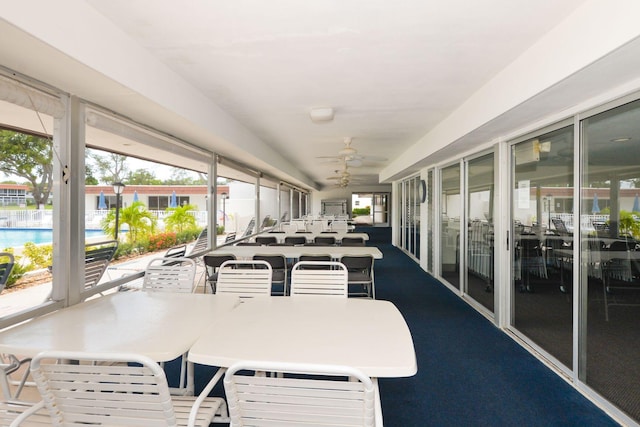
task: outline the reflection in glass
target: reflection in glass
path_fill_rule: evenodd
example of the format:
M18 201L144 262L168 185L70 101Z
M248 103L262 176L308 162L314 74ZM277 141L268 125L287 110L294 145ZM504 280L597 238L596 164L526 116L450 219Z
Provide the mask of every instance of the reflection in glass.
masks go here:
M442 168L441 183L441 273L443 278L447 280L450 284L458 288L460 284L459 269L460 255L459 251L460 243L460 220L461 210L460 187L460 165L456 164L443 169Z
M433 170L429 170L427 176L427 197L426 202L427 210L427 246L428 250L427 259L427 271L433 273L434 269L434 252L433 250L434 246L433 233L435 217L433 190L433 177L434 173Z
M468 216L467 233L467 260L466 293L493 313L494 307L493 287L494 279L493 199L494 195L494 157L492 153L468 162L467 173L467 212Z
M512 148L513 181L512 186L512 280L513 292L512 321L514 326L563 364L571 368L572 361L572 291L571 287L573 271L572 252L572 203L567 202L573 198L573 127L566 127L516 144Z
M587 320L580 325L586 328L586 365L580 368L580 377L591 387L635 419L640 421L640 365L637 360L640 353L640 253L639 249L640 229L640 136L640 102L636 101L583 120L583 185L581 189L582 261L581 287L587 291L587 306L581 309Z

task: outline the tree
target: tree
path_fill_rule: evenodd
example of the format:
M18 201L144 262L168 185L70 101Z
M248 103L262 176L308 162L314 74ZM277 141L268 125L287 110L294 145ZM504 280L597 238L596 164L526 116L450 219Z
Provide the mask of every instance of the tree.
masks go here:
M85 165L85 185L98 185L99 182L93 175L91 167L87 165Z
M206 184L207 182L206 177L202 174L199 173L197 178L192 177L194 176L189 176L189 171L184 169L176 168L172 168L171 177L163 182L164 185L191 185Z
M192 229L196 228L196 218L188 212L195 210L195 206L188 204L172 208L167 208L166 211L172 213L164 219L166 231L174 231L179 233L187 229Z
M120 227L127 223L129 230L127 240L131 243L135 243L141 237L151 233L155 230L156 224L156 220L154 216L141 201L137 201L126 207L119 210L119 221ZM110 235L114 235L115 227L115 209L111 209L101 223L103 231Z
M95 162L100 181L105 184L111 184L117 182L122 182L128 173L127 156L109 152L103 155L94 152L90 154L90 158Z
M43 207L47 203L52 189L53 155L52 144L49 139L32 135L6 130L0 130L0 170L6 174L18 176L26 180L38 209Z
M145 169L140 169L133 172L129 172L124 182L128 185L161 185L162 181L156 177L154 173L149 171Z

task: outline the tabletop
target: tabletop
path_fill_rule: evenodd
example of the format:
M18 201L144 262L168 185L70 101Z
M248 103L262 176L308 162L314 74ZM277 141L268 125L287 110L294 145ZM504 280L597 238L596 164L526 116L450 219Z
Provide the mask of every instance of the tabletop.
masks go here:
M377 247L371 246L359 246L355 247L337 246L233 246L229 245L214 250L209 253L214 254L232 254L239 259L251 259L255 254L268 255L283 255L287 258L298 258L302 255L307 254L329 254L333 259L338 259L346 255L370 255L377 259L383 259L383 254Z
M44 350L135 353L145 355L159 362L173 360L187 351L200 335L202 330L208 328L227 312L231 311L238 302L237 297L207 295L201 294L137 292L114 293L53 312L0 332L0 352L32 356Z
M301 232L303 233L295 232L266 232L261 234L258 236L271 237L276 237L279 243L283 243L286 236L287 237L297 237L302 236L306 237L308 242L313 242L314 238L319 236L322 237L335 237L336 241L340 242L344 237L355 238L361 238L366 241L370 240L369 239L369 235L366 233L342 232L329 233L323 232Z
M239 360L275 361L289 363L335 364L355 367L372 377L406 377L414 375L417 371L416 356L410 331L403 317L395 305L388 301L351 298L310 297L298 296L294 297L261 297L245 300L219 322L204 330L189 352L189 361L197 363L226 368Z

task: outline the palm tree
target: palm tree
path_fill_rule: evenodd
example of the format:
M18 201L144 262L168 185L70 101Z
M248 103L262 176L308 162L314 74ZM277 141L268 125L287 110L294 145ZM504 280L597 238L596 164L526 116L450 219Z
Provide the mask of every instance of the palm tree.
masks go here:
M187 229L191 229L196 228L196 218L188 212L195 210L195 206L188 204L180 206L166 209L166 212L172 212L164 219L165 225L165 229L168 231L174 231L179 233Z
M129 230L127 240L132 243L136 242L141 235L147 235L154 232L156 225L156 219L152 213L148 211L145 205L141 201L131 202L131 205L120 209L119 216L119 223L128 225ZM111 209L102 221L102 229L108 234L113 235L115 230L115 210Z

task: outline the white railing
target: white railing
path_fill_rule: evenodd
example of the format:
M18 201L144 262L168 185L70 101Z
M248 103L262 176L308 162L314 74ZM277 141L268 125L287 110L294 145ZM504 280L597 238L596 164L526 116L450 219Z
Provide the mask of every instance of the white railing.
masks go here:
M53 210L17 210L4 210L0 211L0 228L42 228L51 229L53 225ZM101 229L101 222L108 212L107 210L87 210L85 213L85 229ZM200 227L206 226L207 222L207 211L193 211L189 213L196 218L196 224ZM164 220L168 215L166 211L154 210L149 211L157 218L160 228L164 228Z

